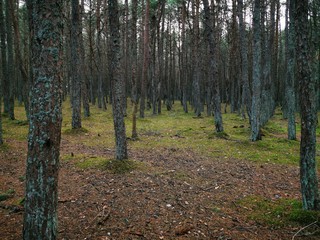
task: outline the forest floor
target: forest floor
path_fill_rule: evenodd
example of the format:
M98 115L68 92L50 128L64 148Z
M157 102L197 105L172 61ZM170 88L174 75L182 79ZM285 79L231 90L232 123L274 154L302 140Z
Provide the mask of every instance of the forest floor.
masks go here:
M235 114L223 114L226 134L214 134L212 117L194 118L192 114L184 114L180 108L155 116L149 115L144 119L138 119L139 141L128 140L129 161L121 162L114 161L114 137L110 109L105 112L92 107L92 116L83 121L84 130L76 131L70 129L70 108L65 103L61 148L58 215L59 219L59 239L217 239L221 240L232 239L320 239L320 213L301 210L299 183L299 141L286 141L286 123L278 112L263 130L264 136L263 140L255 143L250 142L248 123ZM22 235L23 205L25 165L27 150L27 125L23 115L22 107L17 107L17 120L11 121L3 119L5 145L0 148L0 239L7 240L21 239ZM318 127L317 159L319 160L320 127ZM130 137L131 122L127 116L127 132Z

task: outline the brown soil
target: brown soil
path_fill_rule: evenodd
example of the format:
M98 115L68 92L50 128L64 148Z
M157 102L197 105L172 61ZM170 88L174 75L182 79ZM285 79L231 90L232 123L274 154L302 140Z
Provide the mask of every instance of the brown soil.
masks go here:
M252 221L246 216L251 209L245 209L237 202L244 197L254 195L276 200L280 198L299 198L299 172L297 167L271 164L260 164L232 159L211 159L207 157L197 155L193 152L172 148L149 151L129 150L130 158L136 161L142 162L144 167L125 174L113 174L99 169L79 169L73 160L61 162L59 185L59 239L214 239L291 239L300 228L288 226L278 229ZM21 239L23 211L17 204L23 197L24 182L22 178L25 170L26 144L11 140L9 150L0 153L0 191L11 189L15 190L14 196L5 201L0 202L0 239ZM61 154L84 153L94 156L105 156L110 158L114 155L112 150L71 144L66 140L62 141ZM297 237L294 239L317 239L310 237Z

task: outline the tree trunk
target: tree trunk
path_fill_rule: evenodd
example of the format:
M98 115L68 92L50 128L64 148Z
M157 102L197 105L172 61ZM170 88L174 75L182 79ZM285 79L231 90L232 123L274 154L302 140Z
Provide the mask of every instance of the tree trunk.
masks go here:
M26 183L25 206L23 233L23 239L57 239L57 202L58 198L57 193L60 145L61 133L61 123L62 119L61 110L61 95L62 89L61 85L62 63L62 25L63 19L62 12L63 1L59 0L43 1L28 0L27 4L29 15L29 22L31 38L31 43L33 82L31 90L30 111L27 165L26 174Z
M72 128L77 129L81 128L81 85L82 79L80 61L80 16L79 0L72 0L71 26L71 60L73 69L71 78L72 78L71 94L72 116Z
M161 28L159 23L158 49L158 56L159 68L158 83L157 87L158 99L158 104L157 113L160 114L161 114L162 108L162 104L161 100L163 97L163 91L165 79L165 70L164 49L165 29L165 7L166 1L163 1L163 10L162 10L164 15L161 20Z
M82 77L81 80L81 91L83 107L84 115L85 117L89 117L90 115L89 95L88 94L89 89L88 88L89 83L87 70L85 62L85 54L84 41L82 32L83 26L82 19L85 12L84 3L85 5L84 0L81 0L81 12L79 22L79 27L80 33L79 31L80 49L80 69Z
M146 97L148 76L149 56L149 24L150 4L150 0L146 0L145 16L144 25L144 48L143 63L142 78L141 83L140 112L140 118L144 118L145 105Z
M89 31L88 29L89 53L89 74L90 94L90 98L91 104L95 105L96 101L95 86L95 80L94 74L95 76L94 69L94 61L95 57L94 50L94 38L93 21L93 11L92 0L89 0L89 21L88 25Z
M2 88L2 84L7 76L7 63L6 58L7 60L6 47L6 39L5 28L3 10L3 1L0 1L0 37L1 57L2 62L1 60L2 65L1 66L2 70L0 74L1 78L0 76L0 144L3 144L2 127L2 115L1 111L2 107L2 97L3 93Z
M287 110L288 126L288 140L295 140L296 138L295 112L295 75L294 77L295 69L295 52L294 37L295 37L293 13L294 9L294 0L287 0L287 10L290 16L290 23L289 21L287 12L286 14L286 75L285 100L287 101L286 106Z
M197 117L200 117L202 109L200 95L200 45L199 40L200 42L199 17L199 9L200 5L199 0L193 0L192 7L193 15L194 19L193 24L193 57L192 55L193 61L193 101L194 111Z
M70 19L70 21L65 21L64 24L64 28L63 33L64 31L63 45L64 43L63 49L64 57L63 55L64 60L63 71L63 78L62 76L63 82L63 101L65 101L68 95L69 97L70 95L70 104L72 105L71 100L72 102L71 91L71 80L72 76L71 55L71 1L64 1L63 4L64 13L65 19ZM29 78L32 79L32 77Z
M126 132L124 119L125 97L124 79L121 75L120 62L120 27L118 11L118 0L109 0L109 18L111 43L110 50L110 57L109 68L112 84L113 91L112 102L113 116L115 133L116 143L116 154L115 158L119 160L128 159L127 151Z
M187 68L187 60L186 31L186 26L185 28L186 22L186 7L184 1L182 1L182 5L181 9L182 13L182 19L181 42L182 49L181 50L181 70L180 77L181 75L182 95L182 102L183 108L185 113L188 113L187 94L187 82L188 78L186 70Z
M243 5L243 0L238 0L238 7L239 29L240 50L241 58L241 73L242 91L241 98L242 96L241 103L242 115L244 119L245 117L245 113L246 111L250 120L251 113L251 109L250 105L251 99L251 93L249 87L248 66L248 46L246 34L245 24L243 18L243 10L244 12Z
M7 112L9 116L9 119L13 120L15 119L14 112L14 93L15 71L14 57L13 48L13 36L12 32L13 20L12 18L13 14L12 15L13 9L13 4L12 0L6 0L5 9L6 7L6 24L7 30L6 28L7 38L6 37L7 45L7 60L8 58L7 67L7 74L8 74L4 82L4 94L5 100L4 104L5 112Z
M214 112L215 126L217 132L223 132L223 127L221 111L221 104L219 87L218 76L217 60L216 56L215 41L212 23L213 22L210 14L210 10L208 0L203 0L204 8L205 19L204 20L206 35L206 39L208 43L209 47L210 61L209 72L210 84L212 87Z
M151 21L150 25L151 29L150 28L151 39L150 44L151 48L150 61L150 69L151 87L150 91L151 93L151 97L150 97L152 108L152 113L153 115L157 115L157 104L156 106L157 98L157 87L156 68L157 68L159 64L155 61L157 61L157 56L158 52L156 50L157 28L158 29L156 13L154 10L151 16Z
M252 84L252 102L251 113L252 111L251 120L251 140L254 141L261 140L260 128L261 126L260 120L261 116L261 76L262 78L261 69L261 34L260 23L261 19L260 12L260 0L254 0L253 19L253 72L252 79L253 77Z
M131 93L131 100L133 105L132 116L132 138L135 139L138 137L136 123L136 119L138 106L137 79L137 27L137 0L132 0L132 10L131 35L132 33L131 40L131 57L132 55L131 64L131 82L132 86Z
M308 0L295 0L295 20L294 18L296 37L296 43L295 47L296 51L297 67L297 79L299 83L301 121L301 131L300 154L300 178L302 198L303 208L307 210L320 210L320 202L318 186L316 155L316 131L317 119L315 87L315 80L311 75L311 61L310 44L308 38L309 29L308 14Z
M28 73L23 62L22 53L21 55L20 39L18 11L16 15L13 10L12 12L13 16L12 17L13 21L13 25L15 41L15 53L16 57L17 65L21 74L22 82L21 92L25 108L27 119L29 119L29 78Z
M103 65L102 64L103 60L102 56L101 31L102 33L101 24L101 16L100 12L101 8L101 0L97 0L96 4L96 28L97 34L96 41L97 55L97 59L95 59L96 66L97 72L97 76L98 90L97 88L98 96L98 107L102 109L104 105L105 107L104 101L104 97L105 93L103 91L103 73L102 69Z

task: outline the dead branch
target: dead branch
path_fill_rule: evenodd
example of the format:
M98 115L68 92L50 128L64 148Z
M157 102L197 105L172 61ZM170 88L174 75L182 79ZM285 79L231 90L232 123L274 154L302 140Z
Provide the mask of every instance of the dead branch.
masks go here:
M294 240L296 236L298 236L299 233L308 228L316 224L317 222L318 224L318 220L314 222L313 222L308 225L303 227L300 229L293 235L292 240Z

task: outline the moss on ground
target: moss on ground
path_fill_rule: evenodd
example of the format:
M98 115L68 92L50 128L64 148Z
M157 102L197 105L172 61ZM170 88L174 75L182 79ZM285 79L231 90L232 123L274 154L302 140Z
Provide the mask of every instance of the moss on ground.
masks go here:
M96 169L105 170L111 173L116 174L123 174L128 173L139 168L141 168L142 170L143 163L132 160L122 160L108 159L104 157L93 156L89 157L81 157L77 156L76 158L78 159L76 163L76 166L82 169Z
M63 133L66 134L73 135L77 135L87 133L89 132L87 129L82 127L83 128L74 129L70 128L72 129L65 129Z
M287 121L283 119L281 112L277 109L276 113L265 126L262 130L264 135L262 141L254 142L250 142L250 127L247 119L244 119L239 115L232 113L223 114L224 129L224 133L216 133L214 127L214 121L213 117L194 118L194 113L184 113L180 104L174 104L171 111L163 110L162 114L154 116L151 111L146 111L144 119L137 118L137 129L139 137L138 141L128 141L129 148L140 150L151 150L155 148L162 148L173 147L177 149L188 149L202 155L206 155L213 158L232 158L242 160L248 160L258 162L270 162L278 164L292 164L297 165L299 161L299 141L287 140ZM63 109L62 137L72 143L78 143L79 141L86 146L114 149L115 145L112 113L110 104L105 112L95 106L91 106L91 117L81 119L83 128L75 130L71 129L71 110L69 101L64 101ZM28 127L23 105L15 107L15 115L17 120L10 120L5 117L3 119L4 139L13 139L26 142L27 139ZM132 125L130 104L128 104L128 117L125 118L127 135L130 138ZM317 131L317 159L320 160L320 127L318 124ZM297 135L299 139L301 125L297 124ZM5 145L0 148L1 151L5 151L11 145ZM318 116L320 122L320 112Z
M12 198L15 193L15 190L11 189L7 190L8 191L1 193L0 191L0 202L3 201L8 200L6 199Z
M104 168L112 173L117 174L123 174L132 172L132 171L137 169L141 163L139 163L133 160L117 160L111 159L113 160L106 161L104 165Z
M77 156L78 159L76 163L76 166L82 169L87 169L91 168L100 169L104 168L105 165L109 160L103 157L95 156L88 156L90 157L81 156L83 157Z
M320 211L308 211L302 209L302 204L300 201L292 199L282 199L272 200L260 197L261 196L248 196L237 202L245 213L248 218L255 221L260 224L265 225L269 225L273 227L280 228L286 226L304 226L314 222L320 220Z

